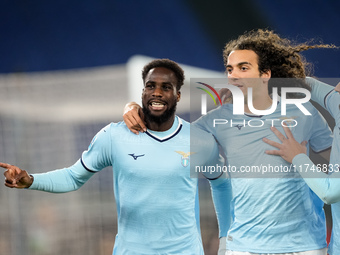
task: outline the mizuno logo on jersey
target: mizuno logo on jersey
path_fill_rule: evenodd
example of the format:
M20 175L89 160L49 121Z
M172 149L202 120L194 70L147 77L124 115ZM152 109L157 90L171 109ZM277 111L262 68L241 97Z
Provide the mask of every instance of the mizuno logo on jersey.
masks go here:
M194 154L194 152L188 152L178 151L174 151L177 153L183 156L181 158L181 163L183 167L187 167L189 164L190 160L189 156L190 158L190 155Z
M140 157L144 156L146 154L140 155L136 155L133 153L131 154L127 154L130 155L132 157L133 157L134 160L136 160Z
M234 126L238 128L238 130L242 130L240 129L244 126L240 125L239 125Z

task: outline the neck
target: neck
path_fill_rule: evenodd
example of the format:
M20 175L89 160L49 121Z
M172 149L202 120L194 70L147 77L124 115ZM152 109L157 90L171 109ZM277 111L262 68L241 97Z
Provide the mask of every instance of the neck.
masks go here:
M146 119L146 125L148 129L159 132L165 131L169 130L172 126L174 122L175 118L175 115L172 115L167 121L160 123L159 123L152 121Z

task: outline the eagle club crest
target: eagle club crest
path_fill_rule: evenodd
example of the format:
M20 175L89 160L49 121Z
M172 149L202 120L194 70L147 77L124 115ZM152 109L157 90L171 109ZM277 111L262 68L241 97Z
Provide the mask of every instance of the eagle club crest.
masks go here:
M285 121L289 124L291 124L294 122L292 121L298 118L297 116L291 116L289 117L282 117L279 119ZM292 130L294 126L290 126L288 127L291 131Z
M183 167L187 167L189 164L190 160L189 156L195 153L193 152L188 152L178 151L174 151L177 153L183 156L181 158L181 163Z

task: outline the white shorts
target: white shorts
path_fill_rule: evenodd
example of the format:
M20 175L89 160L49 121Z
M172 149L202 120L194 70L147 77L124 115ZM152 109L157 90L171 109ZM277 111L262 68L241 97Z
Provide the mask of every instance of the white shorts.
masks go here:
M222 237L221 239L220 237L220 242L219 246L218 255L327 255L327 248L324 248L316 250L306 251L301 252L283 253L256 253L246 252L242 252L227 250L226 247L226 237Z
M259 253L243 252L233 251L227 250L225 254L226 255L327 255L327 248L325 248L321 249L308 251L299 252L285 253Z

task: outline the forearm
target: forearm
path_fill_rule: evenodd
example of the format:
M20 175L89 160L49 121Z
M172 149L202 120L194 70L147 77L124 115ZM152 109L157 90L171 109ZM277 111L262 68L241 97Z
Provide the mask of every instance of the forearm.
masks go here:
M297 168L300 174L304 179L307 184L320 199L324 202L328 204L336 203L340 201L340 172L335 172L331 175L327 175L313 163L307 155L303 154L299 154L293 159L293 163Z
M63 193L73 191L78 189L90 178L95 174L90 172L83 167L79 160L74 165L68 168L61 169L39 174L32 174L34 180L32 184L29 189L33 190L37 190L49 192L54 193Z

